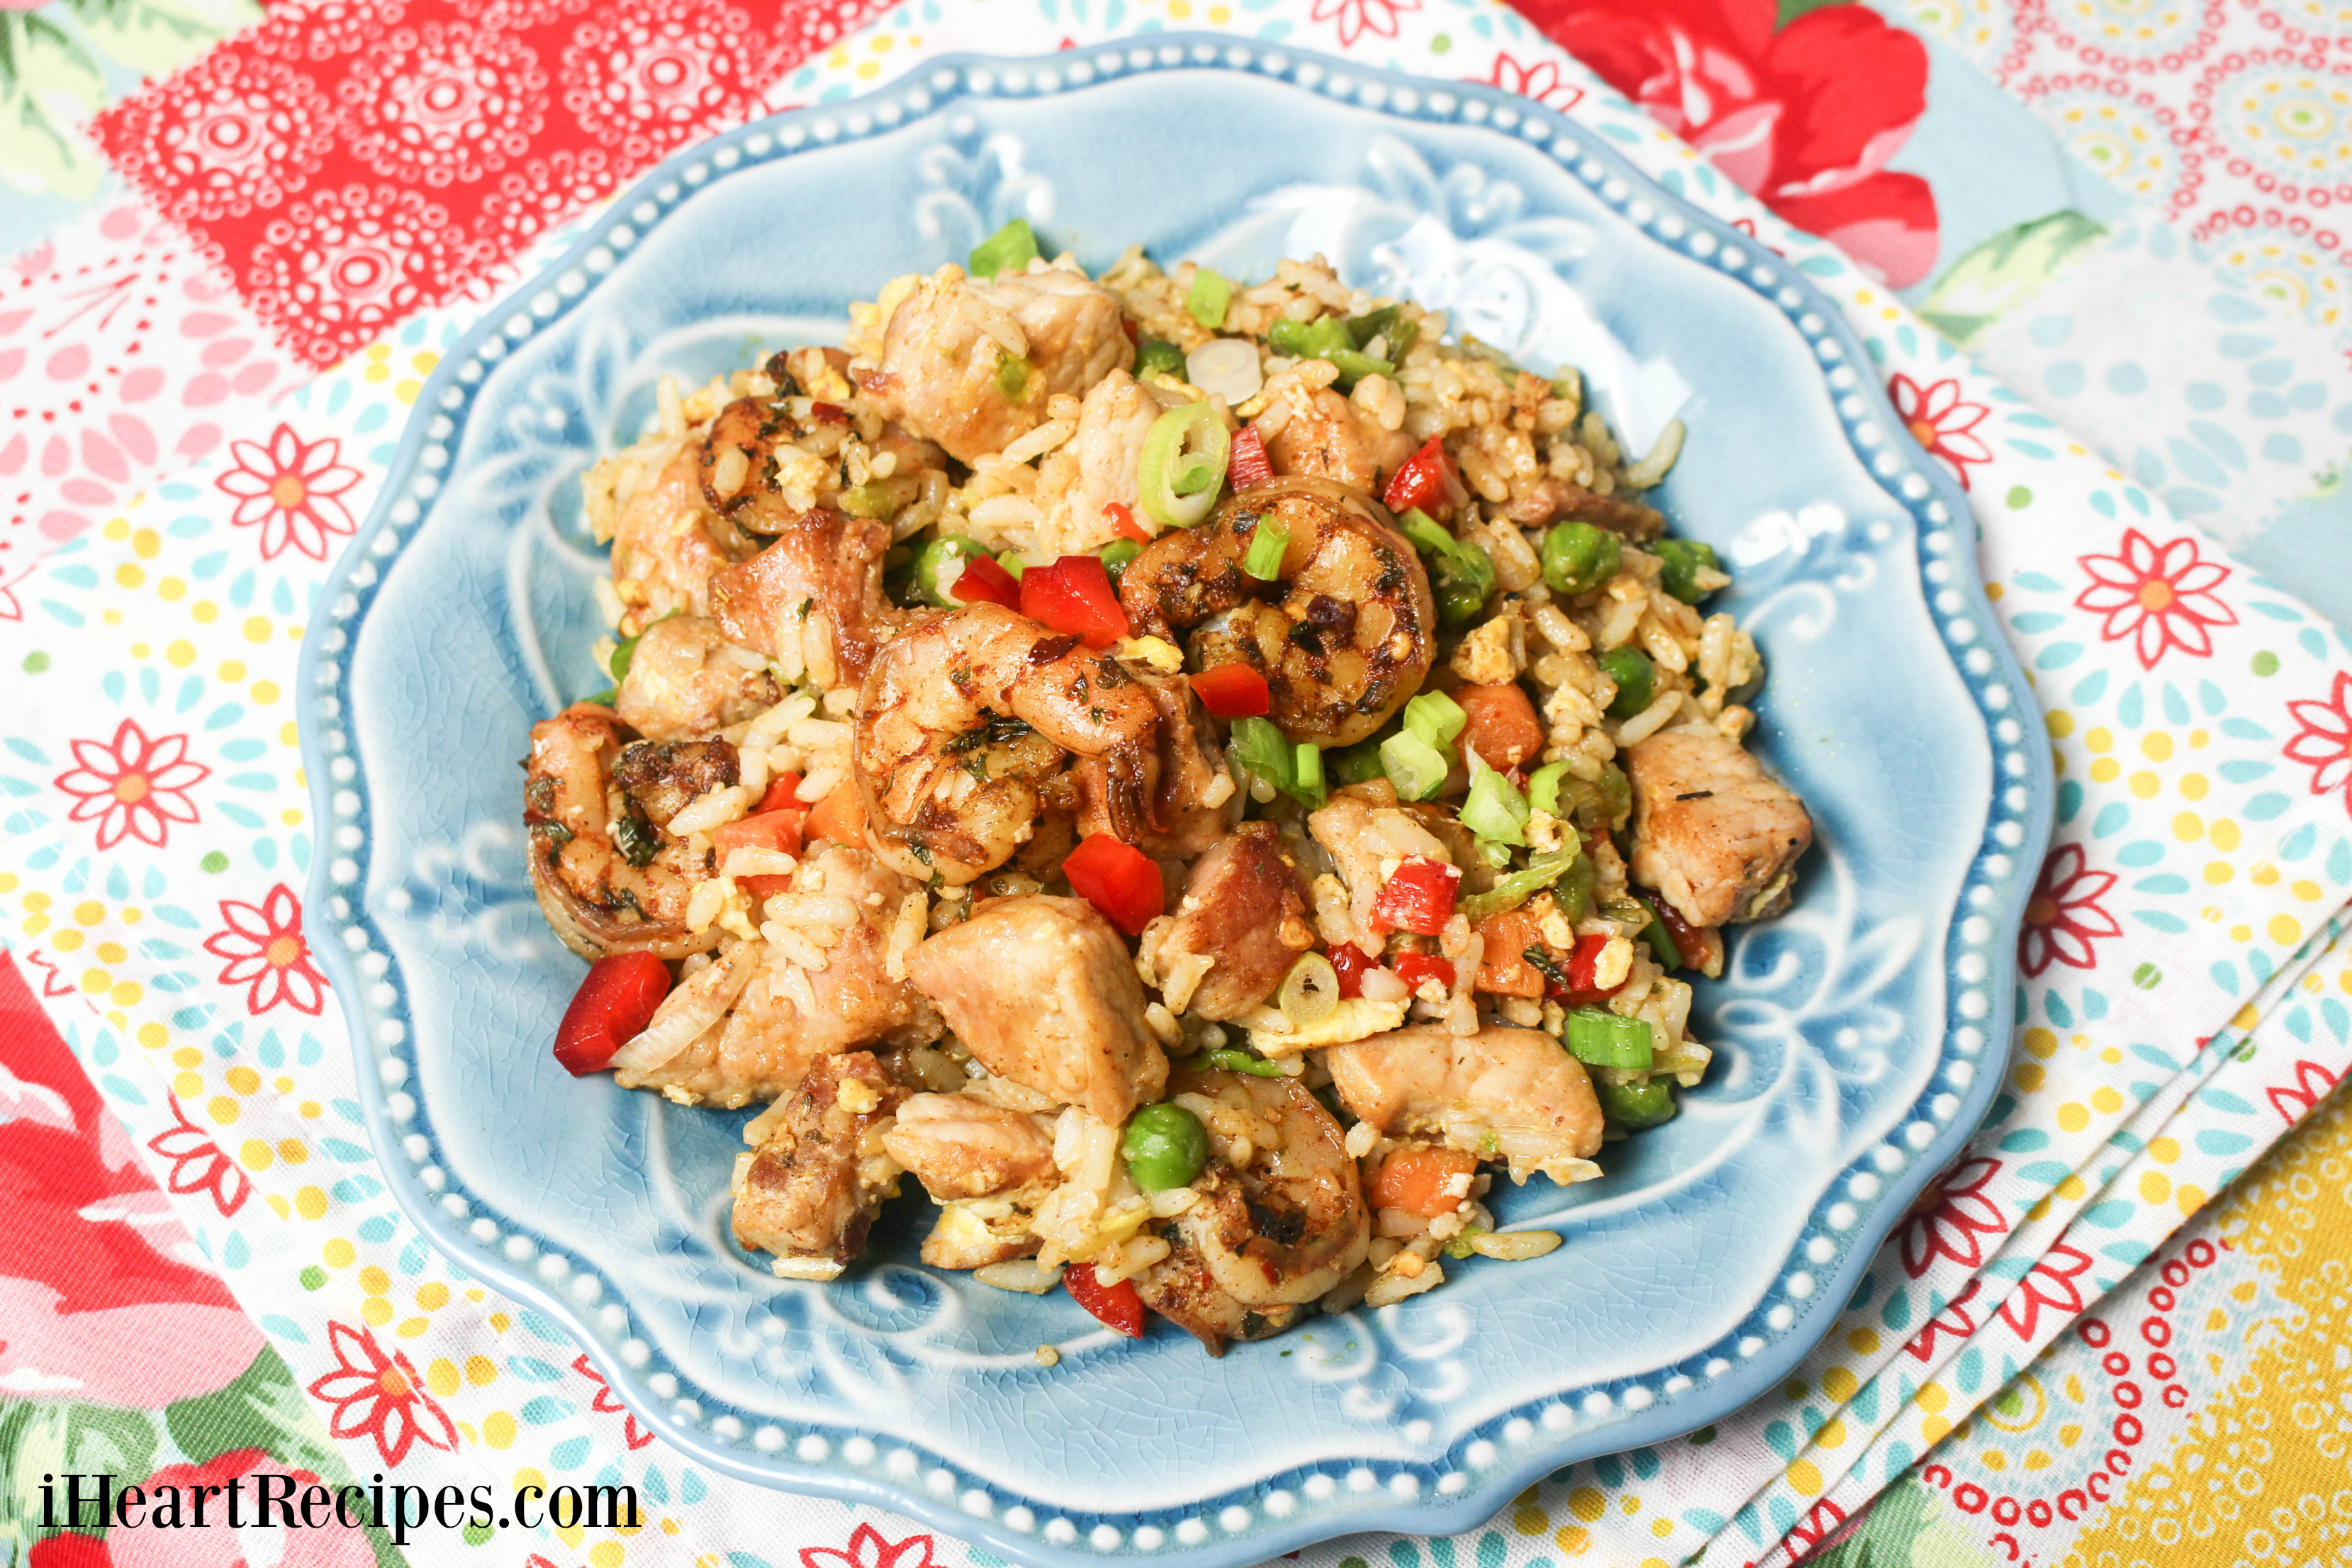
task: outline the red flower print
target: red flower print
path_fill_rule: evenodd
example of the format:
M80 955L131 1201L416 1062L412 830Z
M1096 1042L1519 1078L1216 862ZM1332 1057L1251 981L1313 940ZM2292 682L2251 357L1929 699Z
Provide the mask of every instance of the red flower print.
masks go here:
M2122 927L2097 901L2117 881L2115 874L2089 869L2080 845L2061 844L2050 856L2026 910L2020 940L2021 959L2027 976L2038 976L2054 961L2081 970L2096 967L2095 940L2122 935Z
M284 1003L313 1017L320 1012L326 982L310 961L299 901L283 883L273 888L261 906L229 900L219 901L220 913L228 929L205 939L205 950L229 961L219 974L219 983L227 986L249 985L247 1000L249 1013L257 1016Z
M1656 0L1637 6L1620 0L1528 0L1521 8L1541 29L1792 225L1832 241L1891 286L1904 288L1927 277L1937 255L1938 221L1933 194L1924 179L1885 169L1925 109L1928 58L1923 43L1861 5L1818 7L1777 31L1777 0Z
M369 1330L330 1321L329 1328L340 1365L308 1386L310 1394L335 1406L330 1414L330 1433L336 1437L372 1436L386 1464L398 1465L415 1440L447 1452L457 1449L457 1433L448 1416L425 1391L423 1381L404 1354L396 1351L387 1357Z
M2300 1058L2295 1064L2296 1077L2294 1086L2275 1085L2267 1090L2270 1102L2290 1127L2305 1116L2338 1080L2338 1075L2331 1074L2322 1064Z
M1799 1562L1822 1546L1825 1539L1837 1532L1847 1518L1846 1510L1827 1498L1822 1498L1790 1533L1792 1562Z
M2343 791L2348 810L2352 810L2352 673L2336 671L2329 697L2324 700L2301 700L2288 703L2289 713L2302 728L2285 747L2285 756L2315 769L2309 792L2316 795Z
M870 1524L860 1524L853 1534L846 1550L819 1547L803 1548L799 1554L803 1568L932 1568L932 1538L929 1534L914 1535L894 1543L886 1542Z
M1396 38L1398 32L1397 15L1402 12L1415 12L1421 8L1420 0L1316 0L1310 17L1317 22L1337 20L1339 39L1342 47L1352 47L1360 36L1369 33L1386 38Z
M2022 1278L2015 1292L2000 1306L2000 1314L2022 1342L2032 1342L2042 1307L2052 1307L2068 1320L2081 1313L2085 1304L2076 1280L2091 1268L2092 1258L2062 1239Z
M199 815L184 792L210 774L211 769L185 759L188 740L184 734L149 739L135 721L124 719L109 743L78 740L70 743L79 765L53 780L58 788L78 798L68 816L73 821L99 820L97 847L110 849L127 835L158 848L165 847L169 822L194 824Z
M1933 1363L1938 1336L1948 1336L1961 1343L1975 1332L1978 1326L1969 1305L1981 1289L1981 1277L1969 1280L1966 1288L1939 1312L1930 1319L1905 1347L1906 1352L1923 1363Z
M279 1550L274 1557L262 1558L252 1541L215 1506L200 1525L190 1522L179 1529L116 1531L109 1539L108 1568L217 1568L221 1564L250 1564L258 1560L273 1563L276 1568L374 1568L376 1559L366 1532L328 1516L319 1527L258 1531ZM265 1475L289 1478L297 1494L320 1481L317 1474L279 1465L265 1449L254 1447L226 1452L204 1466L176 1465L163 1467L142 1483L142 1489L152 1499L160 1488L176 1488L185 1497L197 1487L241 1486L247 1500L260 1490Z
M592 1409L598 1412L625 1414L625 1438L630 1449L636 1450L650 1445L655 1439L655 1435L641 1428L632 1415L612 1393L605 1380L593 1367L588 1356L583 1352L572 1364L572 1369L596 1384L596 1393L592 1402Z
M2208 626L2237 625L2235 614L2210 592L2231 574L2230 567L2200 558L2194 540L2184 537L2159 547L2136 530L2126 530L2119 555L2083 555L2077 561L2094 581L2075 600L2077 606L2106 616L2101 635L2110 642L2132 637L2142 668L2152 669L2168 648L2177 647L2192 657L2208 657L2213 652Z
M1507 53L1498 53L1486 83L1536 100L1555 110L1564 110L1580 101L1584 95L1583 89L1563 79L1557 61L1543 58L1529 66L1522 66Z
M1972 1270L1982 1266L1986 1257L1984 1238L2006 1234L2008 1226L1997 1205L1982 1192L2000 1168L2000 1160L1980 1157L1960 1160L1915 1202L1903 1223L1900 1235L1901 1259L1908 1276L1916 1279L1924 1275L1938 1256Z
M304 555L322 562L328 555L328 535L352 535L356 524L341 497L360 481L360 471L338 463L339 442L331 437L306 444L288 424L278 424L266 447L245 440L231 442L230 454L236 465L215 479L216 488L239 500L230 519L234 526L260 526L262 558L272 560L290 545Z
M235 1215L250 1195L250 1183L233 1160L218 1148L211 1136L188 1120L176 1094L166 1094L176 1125L152 1139L147 1145L152 1151L173 1162L166 1184L172 1193L183 1194L207 1192L222 1216Z
M1889 381L1889 395L1906 428L1924 449L1944 460L1965 488L1970 488L1969 465L1990 462L1993 454L1974 432L1990 412L1988 406L1962 401L1957 378L1948 378L1922 389L1906 374L1897 372Z

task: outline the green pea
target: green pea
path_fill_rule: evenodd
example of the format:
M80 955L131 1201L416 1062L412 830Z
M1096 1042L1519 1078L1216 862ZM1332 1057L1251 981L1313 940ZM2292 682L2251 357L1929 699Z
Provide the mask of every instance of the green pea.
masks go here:
M937 537L925 544L916 558L913 577L915 592L926 604L943 608L957 608L961 603L951 592L971 558L986 552L970 540L957 536Z
M1673 1119L1677 1110L1666 1079L1653 1077L1638 1082L1616 1083L1601 1075L1595 1075L1594 1087L1607 1123L1628 1132L1651 1129Z
M1544 581L1555 593L1570 595L1584 594L1605 584L1617 573L1622 558L1622 543L1617 535L1588 522L1569 521L1556 525L1547 533L1538 554Z
M1696 581L1699 570L1720 571L1719 561L1712 546L1703 542L1675 539L1661 539L1650 547L1662 562L1660 582L1669 594L1686 603L1696 604L1713 590L1700 588Z
M1110 542L1100 548L1097 552L1113 584L1118 584L1126 569L1141 552L1142 546L1134 540L1122 538Z
M1139 378L1162 373L1181 377L1185 374L1186 357L1181 348L1173 342L1158 339L1143 339L1138 346L1135 374Z
M1650 705L1655 690L1655 669L1649 658L1630 647L1621 647L1602 654L1598 660L1601 668L1615 682L1618 689L1606 712L1619 719L1632 719Z
M1448 629L1461 629L1472 624L1495 589L1496 576L1491 559L1479 545L1456 541L1449 550L1433 556L1430 562L1432 587L1441 625Z
M1132 1181L1149 1194L1189 1185L1204 1169L1210 1150L1204 1126L1193 1113L1171 1101L1139 1108L1129 1120L1121 1142L1121 1152Z

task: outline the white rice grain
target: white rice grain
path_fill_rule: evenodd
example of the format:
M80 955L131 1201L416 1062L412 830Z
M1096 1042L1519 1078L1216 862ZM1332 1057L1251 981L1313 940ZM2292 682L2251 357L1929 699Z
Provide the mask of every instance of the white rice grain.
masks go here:
M1639 714L1624 722L1617 736L1617 744L1621 747L1629 747L1652 735L1680 714L1685 693L1678 690L1661 694Z
M679 837L708 831L742 817L748 804L747 792L740 785L728 785L706 792L675 815L667 826L669 832Z

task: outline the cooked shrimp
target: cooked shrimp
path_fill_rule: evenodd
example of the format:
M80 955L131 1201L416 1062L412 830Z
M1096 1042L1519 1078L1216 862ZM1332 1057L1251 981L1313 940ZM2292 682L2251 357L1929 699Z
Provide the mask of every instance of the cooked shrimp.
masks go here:
M1108 832L1125 837L1144 853L1161 858L1188 859L1207 850L1236 820L1244 804L1207 712L1188 681L1139 668L1130 669L1148 689L1161 716L1157 744L1143 758L1142 793L1144 821L1140 827L1118 815L1125 806L1114 789L1114 758L1083 758L1072 770L1077 802L1077 832L1084 834Z
M1331 1290L1364 1260L1370 1235L1356 1163L1346 1152L1344 1136L1330 1114L1297 1080L1187 1068L1173 1076L1171 1091L1201 1117L1210 1132L1212 1159L1207 1173L1192 1184L1201 1200L1160 1230L1173 1250L1137 1282L1146 1302L1199 1337L1213 1355L1222 1353L1224 1341L1271 1334L1290 1324L1301 1306Z
M1031 832L1050 791L1065 790L1068 754L1105 759L1107 813L1119 837L1132 839L1148 819L1151 756L1160 722L1160 709L1136 672L1108 653L1089 652L1075 636L1056 636L1009 609L981 604L914 622L875 658L862 689L853 758L871 841L886 861L909 876L965 884L1010 859Z
M659 826L676 810L670 800L682 785L677 772L638 750L630 769L655 804L653 809L623 786L624 728L611 709L582 702L533 727L524 795L531 881L541 910L565 944L590 960L614 952L646 950L672 960L715 945L720 931L688 932L684 914L695 883L715 874L710 853L696 851ZM734 748L714 741L694 758L715 778L734 782Z
M1365 492L1375 491L1382 476L1391 474L1411 456L1416 444L1400 430L1389 430L1346 397L1329 387L1312 389L1293 376L1277 376L1269 386L1268 405L1253 423L1264 433L1269 463L1277 475L1323 477Z
M1586 1068L1550 1036L1533 1029L1490 1026L1471 1037L1457 1036L1443 1026L1414 1026L1329 1048L1323 1058L1341 1100L1352 1114L1384 1136L1439 1132L1452 1147L1507 1161L1515 1181L1535 1170L1565 1183L1597 1173L1588 1162L1601 1145L1602 1116Z
M1342 746L1370 735L1420 687L1433 659L1437 625L1427 574L1416 553L1368 499L1328 480L1288 478L1231 497L1202 525L1161 535L1130 563L1120 584L1121 603L1140 634L1166 637L1192 629L1191 654L1200 667L1244 661L1265 675L1271 690L1270 716L1292 740ZM1288 541L1274 583L1260 582L1241 569L1258 529L1285 528Z
M685 442L652 482L631 497L614 523L612 566L614 587L625 609L620 630L633 636L664 617L682 614L702 616L709 614L709 584L714 574L754 552L756 542L707 505L698 475L699 451L696 443Z
M779 700L782 692L761 658L749 649L730 645L714 622L698 616L680 616L658 622L641 635L619 686L615 706L622 721L654 742L677 741L712 733L756 716Z

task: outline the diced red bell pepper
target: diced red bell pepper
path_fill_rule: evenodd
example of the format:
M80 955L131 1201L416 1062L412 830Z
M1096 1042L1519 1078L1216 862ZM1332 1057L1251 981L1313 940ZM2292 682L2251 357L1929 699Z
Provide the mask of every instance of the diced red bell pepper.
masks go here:
M796 805L792 807L762 812L723 825L710 831L714 853L722 871L729 853L738 847L764 848L796 857L802 853L807 809ZM768 874L741 877L738 884L753 898L764 899L790 889L790 874Z
M1452 991L1456 976L1455 964L1451 961L1436 955L1408 952L1398 956L1392 966L1409 989L1417 994L1422 984L1427 980L1434 980L1448 992Z
M1104 650L1130 634L1130 623L1112 586L1104 562L1095 554L1064 555L1049 565L1029 567L1019 581L1020 612L1052 630L1079 636L1090 649Z
M1088 834L1062 863L1073 891L1092 904L1118 929L1129 935L1139 935L1150 921L1164 912L1165 889L1159 866L1148 857L1108 833Z
M1439 935L1453 912L1462 874L1459 868L1422 856L1407 858L1380 889L1370 911L1368 926L1374 934L1401 930L1424 935Z
M1353 998L1361 996L1363 976L1377 964L1375 960L1367 956L1354 942L1349 942L1331 946L1327 955L1337 975L1341 998Z
M752 815L788 809L804 809L798 798L798 792L803 777L797 772L783 772L773 775L761 800L752 809Z
M1597 984L1597 963L1610 939L1598 935L1580 936L1564 968L1570 984L1565 988L1548 984L1547 994L1570 1007L1601 1005L1622 988L1623 984L1603 988Z
M993 559L983 554L973 554L952 589L953 596L963 603L986 602L1018 611L1022 608L1021 588L1018 581Z
M1116 1333L1134 1340L1143 1337L1145 1308L1132 1281L1125 1280L1108 1288L1100 1284L1091 1262L1075 1262L1064 1270L1063 1284L1069 1295L1085 1310Z
M1381 498L1391 511L1400 515L1414 508L1432 512L1453 506L1461 495L1460 483L1440 437L1433 437L1395 470Z
M847 412L837 405L824 401L812 401L811 415L814 419L824 423L848 423Z
M646 1027L672 985L669 969L661 959L646 952L610 954L593 962L559 1025L553 1048L555 1060L576 1078L604 1069L619 1048Z
M1234 489L1238 491L1266 483L1274 477L1261 433L1253 426L1244 426L1232 438L1228 462L1228 473Z
M1211 668L1190 677L1191 684L1210 713L1220 718L1263 716L1270 710L1270 688L1263 673L1247 664L1236 662Z
M1112 524L1119 537L1140 543L1150 543L1153 536L1138 522L1131 508L1121 501L1105 502L1103 509L1104 515Z

